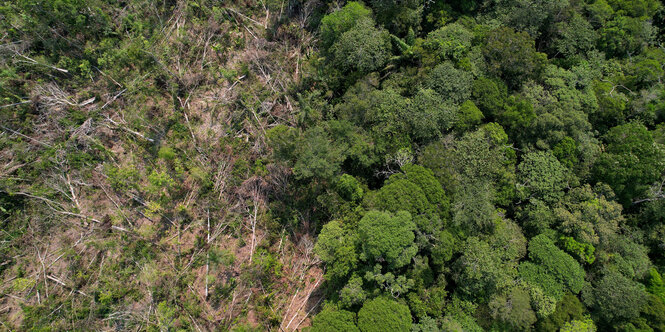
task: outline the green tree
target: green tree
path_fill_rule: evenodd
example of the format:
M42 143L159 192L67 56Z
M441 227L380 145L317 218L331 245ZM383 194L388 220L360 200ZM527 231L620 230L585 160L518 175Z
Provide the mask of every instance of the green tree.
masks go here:
M563 190L567 187L567 170L550 151L545 152L539 151L525 154L522 161L518 166L518 192L523 199L537 199L551 204L556 202L564 196Z
M368 211L360 221L358 229L363 255L363 259L374 262L386 262L390 267L397 268L407 265L415 255L417 250L414 244L415 236L413 232L416 228L409 213L405 211L400 211L393 215L387 212L373 211Z
M462 256L457 259L454 264L454 269L453 278L458 286L457 290L470 299L475 299L481 303L486 303L492 295L499 292L507 287L513 282L516 271L514 262L506 261L502 260L501 249L494 249L487 242L475 237L469 237L462 249Z
M357 71L363 73L368 73L382 68L388 60L390 55L390 43L389 34L385 31L376 28L374 21L370 18L360 18L354 27L342 34L331 47L332 61L336 68L346 72Z
M538 235L530 240L528 248L529 254L529 258L535 263L540 264L553 276L561 283L565 285L572 293L579 293L585 285L585 273L583 269L575 259L560 249L548 238L544 235Z
M433 90L429 89L420 89L411 101L410 106L410 111L407 117L410 127L410 135L416 142L429 142L439 138L456 123L457 106L450 102L445 101L443 97Z
M556 332L567 323L574 320L581 320L585 319L586 309L585 307L576 296L568 293L563 296L563 298L557 303L555 312L538 322L536 326L538 331L551 332Z
M471 73L457 68L450 62L446 61L434 67L424 80L423 87L434 90L445 99L459 104L466 100L470 97L473 78Z
M360 19L367 18L371 18L371 10L365 7L362 3L354 1L350 1L341 9L323 17L321 21L320 29L321 33L321 42L324 48L327 49L331 47L340 37L344 33L352 29Z
M460 105L457 117L457 120L455 124L455 128L463 132L473 128L481 123L484 118L483 114L480 110L471 100L467 100Z
M592 319L588 317L583 320L573 320L564 324L561 328L559 332L593 332L598 331Z
M328 280L337 281L345 277L356 268L358 257L355 249L354 236L346 233L339 221L333 220L323 226L316 243L314 247L314 252L320 257L323 262L327 264L326 277Z
M523 331L530 330L532 325L537 321L536 315L531 306L531 298L528 291L522 287L517 286L510 289L504 293L493 296L488 305L492 317L501 323L497 325L502 325L508 329L506 330Z
M652 133L643 125L636 123L629 123L612 128L604 137L605 144L605 152L598 158L593 170L594 179L609 184L617 195L620 203L626 207L630 206L632 201L642 196L651 184L659 180L665 169L665 156L662 146L654 142Z
M617 272L608 271L593 289L589 301L604 321L609 323L624 319L638 318L641 308L647 303L647 294L643 285L629 279Z
M500 80L481 77L474 81L472 87L472 97L475 103L487 118L496 120L503 111L508 97L507 86Z
M312 322L311 332L341 331L348 332L355 332L359 331L355 324L355 313L344 310L335 309L332 305L326 305L324 309L315 316Z
M506 81L511 88L518 88L527 79L537 77L542 65L546 59L545 55L536 51L533 39L526 32L516 32L512 29L507 27L500 27L488 33L483 50L483 53L487 62L488 69L494 74Z
M448 198L440 183L436 178L431 170L419 165L408 164L403 166L402 169L403 173L398 173L391 176L386 183L388 184L401 179L405 179L417 185L421 189L427 200L434 210L439 214L441 218L447 218L450 203Z
M416 52L420 55L425 66L433 66L446 60L458 62L462 60L470 51L472 46L473 33L459 23L451 23L429 33L425 39L418 40L415 46Z
M363 332L380 332L387 331L406 332L410 331L412 320L408 306L396 301L383 297L380 297L367 301L360 310L358 314L358 328Z
M293 171L296 177L302 179L332 179L340 170L340 165L344 159L344 155L341 147L334 144L333 143L323 128L319 127L314 127L304 132L299 141L296 151L297 159L293 168Z

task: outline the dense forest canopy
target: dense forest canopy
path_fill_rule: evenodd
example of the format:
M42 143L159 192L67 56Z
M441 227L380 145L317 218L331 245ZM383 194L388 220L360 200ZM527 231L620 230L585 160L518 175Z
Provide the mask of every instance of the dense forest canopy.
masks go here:
M0 0L0 326L7 331L120 330L145 331L590 331L665 331L665 7L660 0L226 0Z

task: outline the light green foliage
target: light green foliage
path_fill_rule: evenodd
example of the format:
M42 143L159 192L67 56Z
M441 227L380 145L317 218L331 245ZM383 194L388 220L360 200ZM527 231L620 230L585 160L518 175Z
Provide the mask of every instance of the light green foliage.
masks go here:
M536 263L541 265L560 282L566 286L572 293L579 293L582 289L584 285L584 281L585 273L581 266L572 257L556 247L552 241L544 235L539 235L529 240L529 258Z
M433 207L429 202L422 189L416 184L404 178L396 178L385 185L371 198L371 205L378 210L382 210L394 212L401 210L407 211L413 215L416 215L433 212Z
M589 185L571 189L564 197L558 206L553 210L557 221L558 230L565 234L572 236L577 242L586 243L596 246L600 244L609 245L618 231L620 226L624 223L624 219L621 213L622 209L620 205L614 201L609 189L610 196L606 196L603 192L603 186L598 186L592 189Z
M321 41L325 49L331 47L336 40L344 33L352 29L361 18L371 18L371 11L360 2L350 1L342 9L325 16L321 21L320 32L321 30Z
M565 293L565 287L555 276L548 272L547 268L543 266L529 261L526 261L519 264L519 277L531 286L541 289L544 295L554 298L556 300L560 300Z
M503 218L496 222L493 234L488 237L488 241L493 248L497 249L503 260L510 261L516 261L524 257L527 251L526 244L527 244L527 240L524 236L521 229L518 224L511 220Z
M389 58L390 54L390 42L388 32L376 28L374 21L370 18L361 18L354 27L342 34L331 47L332 61L337 68L345 72L355 71L366 73L380 69L385 65Z
M594 167L594 179L608 183L617 195L620 201L625 207L629 206L633 198L637 198L644 194L647 188L654 182L658 180L665 169L665 152L659 144L655 143L651 132L643 125L636 123L630 123L625 125L614 127L605 135L604 140L606 144L605 151L599 158Z
M360 221L358 229L364 260L374 262L386 262L390 267L397 268L402 267L410 262L417 250L414 244L415 236L413 232L417 226L413 223L410 213L404 211L400 211L393 215L387 212L373 211L368 211Z
M597 329L592 319L588 317L583 320L573 320L564 324L561 328L559 332L596 332Z
M522 161L518 167L518 182L519 180L518 191L524 199L538 199L548 203L553 203L558 201L563 195L563 190L567 184L567 171L565 167L561 165L554 155L549 152L534 152L525 154Z
M153 170L148 176L149 185L147 189L150 193L154 195L167 190L176 184L172 177L164 171Z
M534 310L539 318L543 318L548 316L555 312L556 308L557 299L551 296L546 295L540 287L527 285L531 299L531 304Z
M418 324L414 324L412 325L411 332L437 332L441 331L438 326L436 320L428 316L424 316L426 317L421 318Z
M417 53L421 53L425 65L433 65L446 60L459 61L463 59L471 49L471 41L474 35L463 26L457 23L451 23L429 33L425 40L419 40L416 45Z
M592 264L595 260L595 247L591 244L587 243L583 243L577 242L573 237L568 237L562 236L560 240L564 249L569 253L572 254L582 261L588 264Z
M365 275L365 280L378 284L381 289L395 298L397 298L406 293L413 288L415 283L414 280L402 275L397 276L390 272L384 273L386 274L381 273L381 264L374 265L373 271L367 271Z
M174 150L171 148L167 146L163 146L159 148L158 154L159 158L161 158L165 160L172 160L174 159L176 155Z
M336 186L337 191L344 199L355 202L361 200L364 194L364 191L357 179L352 176L347 174L344 174L338 178Z
M334 220L323 226L313 251L323 260L329 265L326 273L326 277L331 280L335 280L344 277L352 271L356 266L358 258L355 249L354 237L348 234L343 230L340 221Z
M468 234L485 233L491 232L498 217L495 206L493 205L494 197L494 189L487 183L478 181L464 184L459 190L454 197L454 203L451 210L452 214L452 226Z
M665 283L662 278L659 272L654 268L649 269L649 275L647 278L647 290L648 292L657 296L665 303Z
M352 312L337 309L330 305L328 305L319 313L313 318L311 330L313 332L341 331L342 332L355 332L359 331L355 324L355 314Z
M469 301L463 300L456 296L453 296L452 301L447 306L445 311L446 315L443 320L441 327L442 331L463 331L480 332L485 331L477 322L474 316L476 311L477 305Z
M403 304L387 298L379 297L366 302L360 310L358 314L358 328L363 332L381 332L385 331L406 332L410 330L412 322L411 315L407 306Z
M175 325L174 321L176 318L176 313L174 308L169 305L166 301L162 301L157 305L156 312L156 317L160 330L169 330L173 329Z

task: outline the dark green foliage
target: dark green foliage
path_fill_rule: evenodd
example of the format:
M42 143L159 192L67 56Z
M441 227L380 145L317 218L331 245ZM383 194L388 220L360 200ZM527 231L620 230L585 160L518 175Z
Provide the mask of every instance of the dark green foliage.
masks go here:
M603 277L595 286L592 291L589 301L593 306L604 321L609 323L624 319L638 318L641 308L647 303L647 294L643 285L629 279L617 272L608 272Z
M544 54L537 52L534 46L534 42L528 34L523 32L515 32L512 28L502 27L494 30L488 33L483 50L483 53L486 59L488 68L492 73L500 77L506 81L511 88L518 88L526 79L537 77L545 58Z
M504 106L508 97L507 92L507 87L503 81L486 78L480 78L474 81L472 89L472 95L475 102L485 116L491 119L497 119L499 115L503 112Z
M519 331L529 330L537 320L535 312L532 310L530 302L531 301L529 293L524 289L520 287L514 287L504 294L498 295L492 298L488 304L491 316L499 322L497 325L509 330L521 330Z
M656 331L665 330L665 284L661 276L665 262L665 89L665 6L659 0L609 0L563 1L523 0L207 1L0 0L0 249L0 277L7 281L0 321L4 330L183 330L265 331L298 329L316 331Z
M412 320L409 308L405 305L388 298L383 297L379 297L364 303L358 314L358 328L363 332L397 331L402 332L410 331Z
M665 158L665 153L660 145L654 142L652 133L643 125L636 123L630 123L612 128L604 137L606 145L605 150L594 166L594 178L610 185L618 197L620 202L626 207L630 206L632 200L642 196L650 185L659 180L665 168L663 162Z
M297 159L294 165L294 173L298 178L305 179L317 178L320 179L330 179L338 173L340 169L340 165L343 160L343 154L339 147L333 144L324 130L318 126L305 132L301 137L296 151Z
M435 67L434 67L424 80L424 87L434 90L446 100L449 100L456 103L460 103L468 99L471 92L472 78L472 74L466 71L458 69L450 62L445 62Z
M567 292L557 304L554 313L542 320L537 324L537 328L539 331L554 332L559 330L565 324L573 320L579 320L583 319L586 312L586 309L577 297Z
M492 294L496 293L509 285L512 281L516 273L513 262L502 260L501 248L493 248L486 242L474 237L470 237L466 242L462 249L462 256L454 262L455 270L453 277L458 286L458 290L471 299L474 299L482 303L487 302Z

